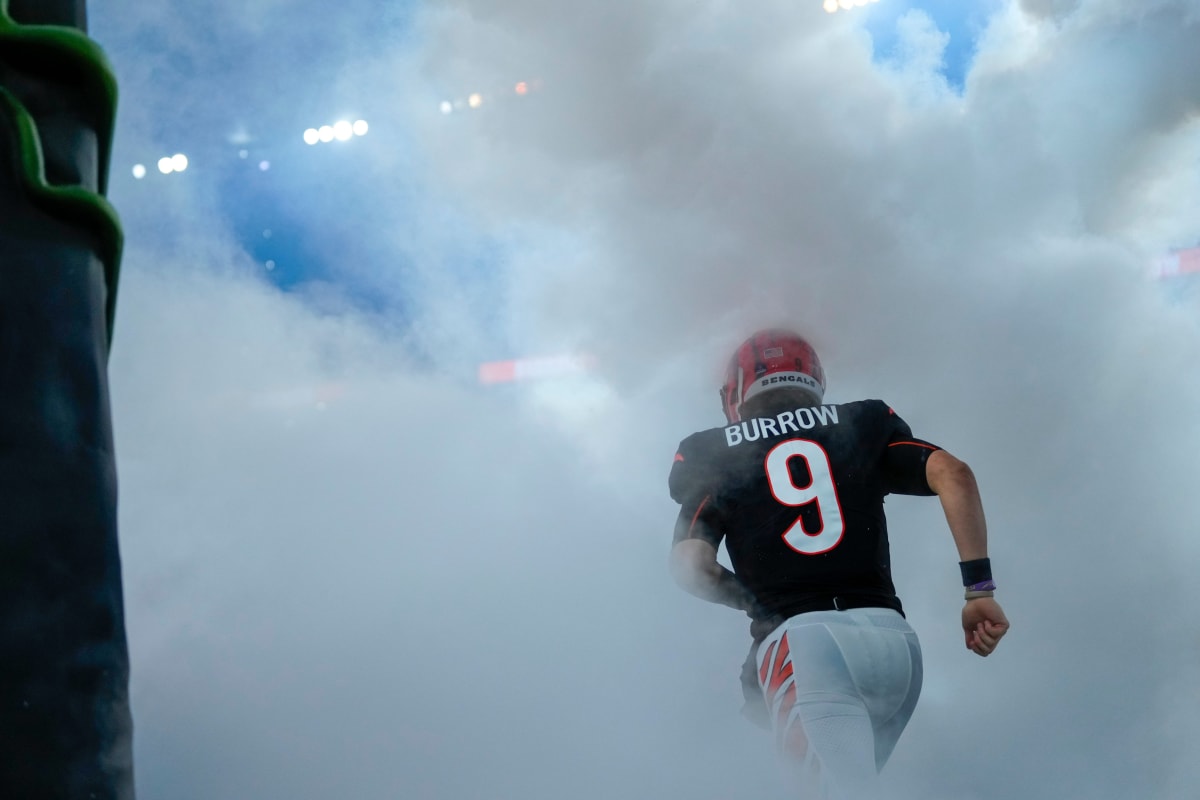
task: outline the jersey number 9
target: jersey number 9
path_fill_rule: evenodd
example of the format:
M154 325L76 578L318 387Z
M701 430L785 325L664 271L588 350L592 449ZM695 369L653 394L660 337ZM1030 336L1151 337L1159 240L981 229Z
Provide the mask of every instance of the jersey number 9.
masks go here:
M804 528L803 519L800 515L781 537L792 550L805 555L819 555L834 549L843 537L845 526L828 456L824 449L814 441L795 439L780 444L771 450L765 460L765 471L771 491L776 500L785 506L802 507L816 503L822 527L813 533ZM807 486L797 486L788 465L792 458L804 458L811 480Z

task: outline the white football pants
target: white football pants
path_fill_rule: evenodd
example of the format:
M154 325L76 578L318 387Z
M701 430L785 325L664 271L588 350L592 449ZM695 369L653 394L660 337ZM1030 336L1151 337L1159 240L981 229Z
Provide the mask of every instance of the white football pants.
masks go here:
M917 635L899 613L890 609L866 608L798 614L785 622L759 645L756 655L759 680L772 721L776 742L790 775L797 783L803 800L874 800L882 796L878 777L915 709L922 683L922 656Z

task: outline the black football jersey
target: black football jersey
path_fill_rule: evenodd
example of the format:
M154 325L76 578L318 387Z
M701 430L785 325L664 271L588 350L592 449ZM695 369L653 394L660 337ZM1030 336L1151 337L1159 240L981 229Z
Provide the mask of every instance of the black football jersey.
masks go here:
M831 598L850 598L852 606L874 605L902 610L892 579L884 500L886 494L931 495L925 472L926 458L938 447L913 437L909 426L882 400L863 401L798 408L696 433L681 441L669 478L671 497L682 505L674 539L701 538L716 546L724 539L734 572L758 600L761 615L786 617L828 605Z

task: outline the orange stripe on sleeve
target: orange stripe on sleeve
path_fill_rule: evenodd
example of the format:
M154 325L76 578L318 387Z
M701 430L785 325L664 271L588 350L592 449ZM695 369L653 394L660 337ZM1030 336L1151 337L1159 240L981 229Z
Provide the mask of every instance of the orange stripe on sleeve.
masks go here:
M902 441L900 442L889 443L888 447L892 447L900 445L911 445L921 447L932 450L936 450L941 449L935 446L919 442L909 441Z
M701 512L710 499L711 495L706 496L697 509L689 526L688 535L690 537L693 530L699 517Z

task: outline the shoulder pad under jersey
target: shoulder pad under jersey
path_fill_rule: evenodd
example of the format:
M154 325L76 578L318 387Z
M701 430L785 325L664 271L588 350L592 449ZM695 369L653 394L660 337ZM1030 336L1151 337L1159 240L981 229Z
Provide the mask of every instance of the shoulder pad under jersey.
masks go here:
M690 435L681 442L676 452L669 477L669 488L672 499L681 504L695 496L709 493L710 489L712 468L710 450L706 445L711 431L704 431Z

